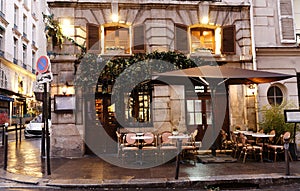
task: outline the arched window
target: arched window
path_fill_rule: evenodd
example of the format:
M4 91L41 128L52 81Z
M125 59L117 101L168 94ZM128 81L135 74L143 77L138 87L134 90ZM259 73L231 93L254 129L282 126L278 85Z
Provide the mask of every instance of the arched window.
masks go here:
M272 86L268 89L267 94L267 98L270 105L274 106L278 106L282 104L283 100L283 93L281 89L277 86Z

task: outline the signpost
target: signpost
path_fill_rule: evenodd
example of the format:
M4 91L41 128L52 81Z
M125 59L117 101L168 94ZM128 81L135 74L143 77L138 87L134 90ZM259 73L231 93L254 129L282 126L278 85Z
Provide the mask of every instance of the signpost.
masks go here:
M51 68L50 59L46 56L41 56L37 61L36 65L37 75L37 81L34 87L37 93L38 92L43 92L43 119L44 125L42 138L41 145L42 148L41 153L44 158L45 154L45 137L46 139L46 149L47 169L47 174L51 176L50 161L50 139L49 134L48 113L48 95L47 86L53 79L53 75L51 72Z

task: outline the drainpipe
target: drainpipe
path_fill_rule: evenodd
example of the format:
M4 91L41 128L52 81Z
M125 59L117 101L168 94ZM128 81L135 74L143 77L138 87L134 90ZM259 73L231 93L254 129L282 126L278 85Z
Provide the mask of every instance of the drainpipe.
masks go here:
M255 41L254 23L254 13L253 4L253 0L249 0L250 6L250 22L251 36L252 54L253 66L253 70L257 70L256 50ZM256 125L257 131L259 130L259 126L258 119L259 121L258 114L258 98L259 96L258 91L258 87L256 90L256 95L254 99L255 103L255 109L256 121Z
M254 26L254 17L253 4L253 0L249 0L250 6L250 20L251 36L252 52L253 66L253 70L257 70L256 55L255 39Z

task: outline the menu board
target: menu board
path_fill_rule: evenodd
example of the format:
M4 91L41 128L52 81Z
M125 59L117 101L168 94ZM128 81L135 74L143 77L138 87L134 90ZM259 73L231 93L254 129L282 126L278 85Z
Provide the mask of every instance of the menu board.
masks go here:
M76 109L75 98L75 96L73 95L64 96L62 95L58 95L54 97L54 103L55 101L54 107L54 111L57 112L71 112Z
M284 110L285 122L288 123L296 123L300 122L300 110Z

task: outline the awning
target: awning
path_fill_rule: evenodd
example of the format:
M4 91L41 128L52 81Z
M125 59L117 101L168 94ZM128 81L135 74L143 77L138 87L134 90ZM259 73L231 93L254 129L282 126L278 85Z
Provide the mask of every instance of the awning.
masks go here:
M0 93L0 100L5 101L12 102L15 100L12 98L8 97L4 95L1 95Z
M238 84L251 84L256 83L254 84L266 83L283 80L288 78L295 77L295 75L286 74L270 72L254 70L252 70L222 66L199 66L201 67L190 68L181 70L177 70L163 73L158 73L154 75L154 80L162 80L167 77L192 77L203 78L208 81L216 79L220 80L224 80L225 83L229 85Z

